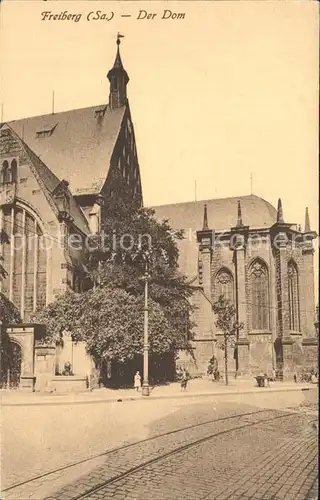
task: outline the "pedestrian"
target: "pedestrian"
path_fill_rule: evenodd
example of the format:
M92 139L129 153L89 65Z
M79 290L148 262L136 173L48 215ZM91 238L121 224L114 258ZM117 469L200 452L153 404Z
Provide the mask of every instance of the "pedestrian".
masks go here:
M276 381L276 371L273 367L272 373L272 377L274 382Z
M317 379L317 374L315 373L314 372L311 376L311 383L313 384L317 384L318 380Z
M139 372L138 370L134 376L134 389L138 392L141 387L141 377Z
M185 391L187 386L188 379L187 374L185 369L184 368L182 372L181 385L181 390Z
M294 383L297 383L297 376L295 372L293 376L294 380Z

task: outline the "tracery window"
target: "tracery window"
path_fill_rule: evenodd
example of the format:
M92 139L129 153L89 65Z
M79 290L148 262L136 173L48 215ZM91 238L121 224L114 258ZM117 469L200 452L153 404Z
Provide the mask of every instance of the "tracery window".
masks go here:
M9 164L7 160L5 160L2 165L1 180L4 183L10 182L10 176L11 178Z
M251 330L269 330L269 286L268 271L267 267L263 261L256 259L251 265L249 271L249 275L251 294L250 302L251 304Z
M224 297L232 303L234 303L234 281L232 273L226 268L220 269L215 278L214 286L214 290L215 300L218 300L219 296L223 295Z
M11 162L11 182L15 182L17 179L17 163L16 159L13 159Z
M43 233L38 222L32 214L26 209L19 206L12 207L4 206L2 214L2 229L7 238L6 243L2 245L2 255L3 261L2 265L6 272L6 276L1 282L1 291L5 295L13 302L18 309L24 321L29 321L31 314L38 308L43 308L46 304L46 288L47 284L46 267L47 260L46 255L46 247Z
M10 160L12 161L4 160L1 167L1 183L5 184L9 183L14 182L17 180L17 160L15 159Z
M290 261L288 264L288 291L289 313L289 329L292 331L300 331L300 322L299 299L299 293L298 272L297 268L294 262Z

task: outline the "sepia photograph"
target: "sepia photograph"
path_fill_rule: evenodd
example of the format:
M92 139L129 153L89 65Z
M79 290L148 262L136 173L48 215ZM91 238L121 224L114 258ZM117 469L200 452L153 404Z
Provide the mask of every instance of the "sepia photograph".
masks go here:
M0 500L318 500L319 272L319 173L319 7L313 0L112 1L106 0L2 0L0 6Z

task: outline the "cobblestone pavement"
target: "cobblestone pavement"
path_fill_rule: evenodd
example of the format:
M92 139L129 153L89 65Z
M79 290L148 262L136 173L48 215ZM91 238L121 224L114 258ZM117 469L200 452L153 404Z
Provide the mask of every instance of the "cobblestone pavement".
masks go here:
M131 500L150 500L154 498L158 500L228 500L239 499L270 500L274 499L297 500L316 498L312 488L317 472L316 456L317 452L317 434L303 416L295 415L272 421L253 427L232 431L179 453L156 462L88 496L92 500L106 499Z
M258 408L282 408L286 406L296 406L313 394L317 400L317 390L280 393L262 393L233 396L203 398L199 396L186 399L127 401L104 404L77 404L42 406L1 407L1 481L0 490L17 483L98 454L123 444L140 440L155 434L169 430L211 417L216 419L230 411L241 411L247 405Z
M189 429L103 456L70 469L22 486L4 495L4 499L24 498L66 500L79 497L87 491L151 459L156 459L184 445L189 444L215 434L224 433L185 450L152 463L88 496L92 500L114 498L120 500L200 499L217 500L240 498L249 499L307 499L316 498L313 485L316 479L317 430L314 424L316 416L305 412L285 413L278 411L266 411L257 415L221 420ZM183 426L200 423L212 419L213 404L201 403L190 410L190 404L180 411L178 416L172 414L155 422L151 434L165 432ZM232 405L224 409L223 416L234 415L240 411L238 406ZM243 412L257 411L257 408L243 405ZM250 426L259 420L261 424L236 430L231 430L242 425ZM266 424L261 421L272 418Z

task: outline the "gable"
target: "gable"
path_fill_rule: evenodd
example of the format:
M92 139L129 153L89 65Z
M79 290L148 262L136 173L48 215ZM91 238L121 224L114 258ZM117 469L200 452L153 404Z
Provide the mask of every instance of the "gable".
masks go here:
M53 174L41 160L14 132L8 125L3 125L0 131L0 165L2 170L1 175L1 192L4 193L7 199L3 199L1 203L12 203L15 197L24 201L32 206L40 214L44 220L52 219L53 214L57 217L59 212L59 208L54 195L56 189L61 183L59 179ZM85 216L70 193L69 194L69 213L74 221L74 223L83 233L89 233L88 226ZM12 162L12 157L16 163L16 168L15 177L7 180L3 178L3 168L4 164ZM51 209L51 215L47 210L47 203ZM7 190L9 192L12 199L8 200Z
M0 169L1 173L0 182L0 205L10 205L14 202L20 200L28 206L40 216L42 221L56 221L55 205L47 198L43 188L39 182L33 170L29 155L22 142L8 126L4 125L0 130ZM5 163L10 163L12 158L14 158L17 166L14 178L4 178L3 168Z

